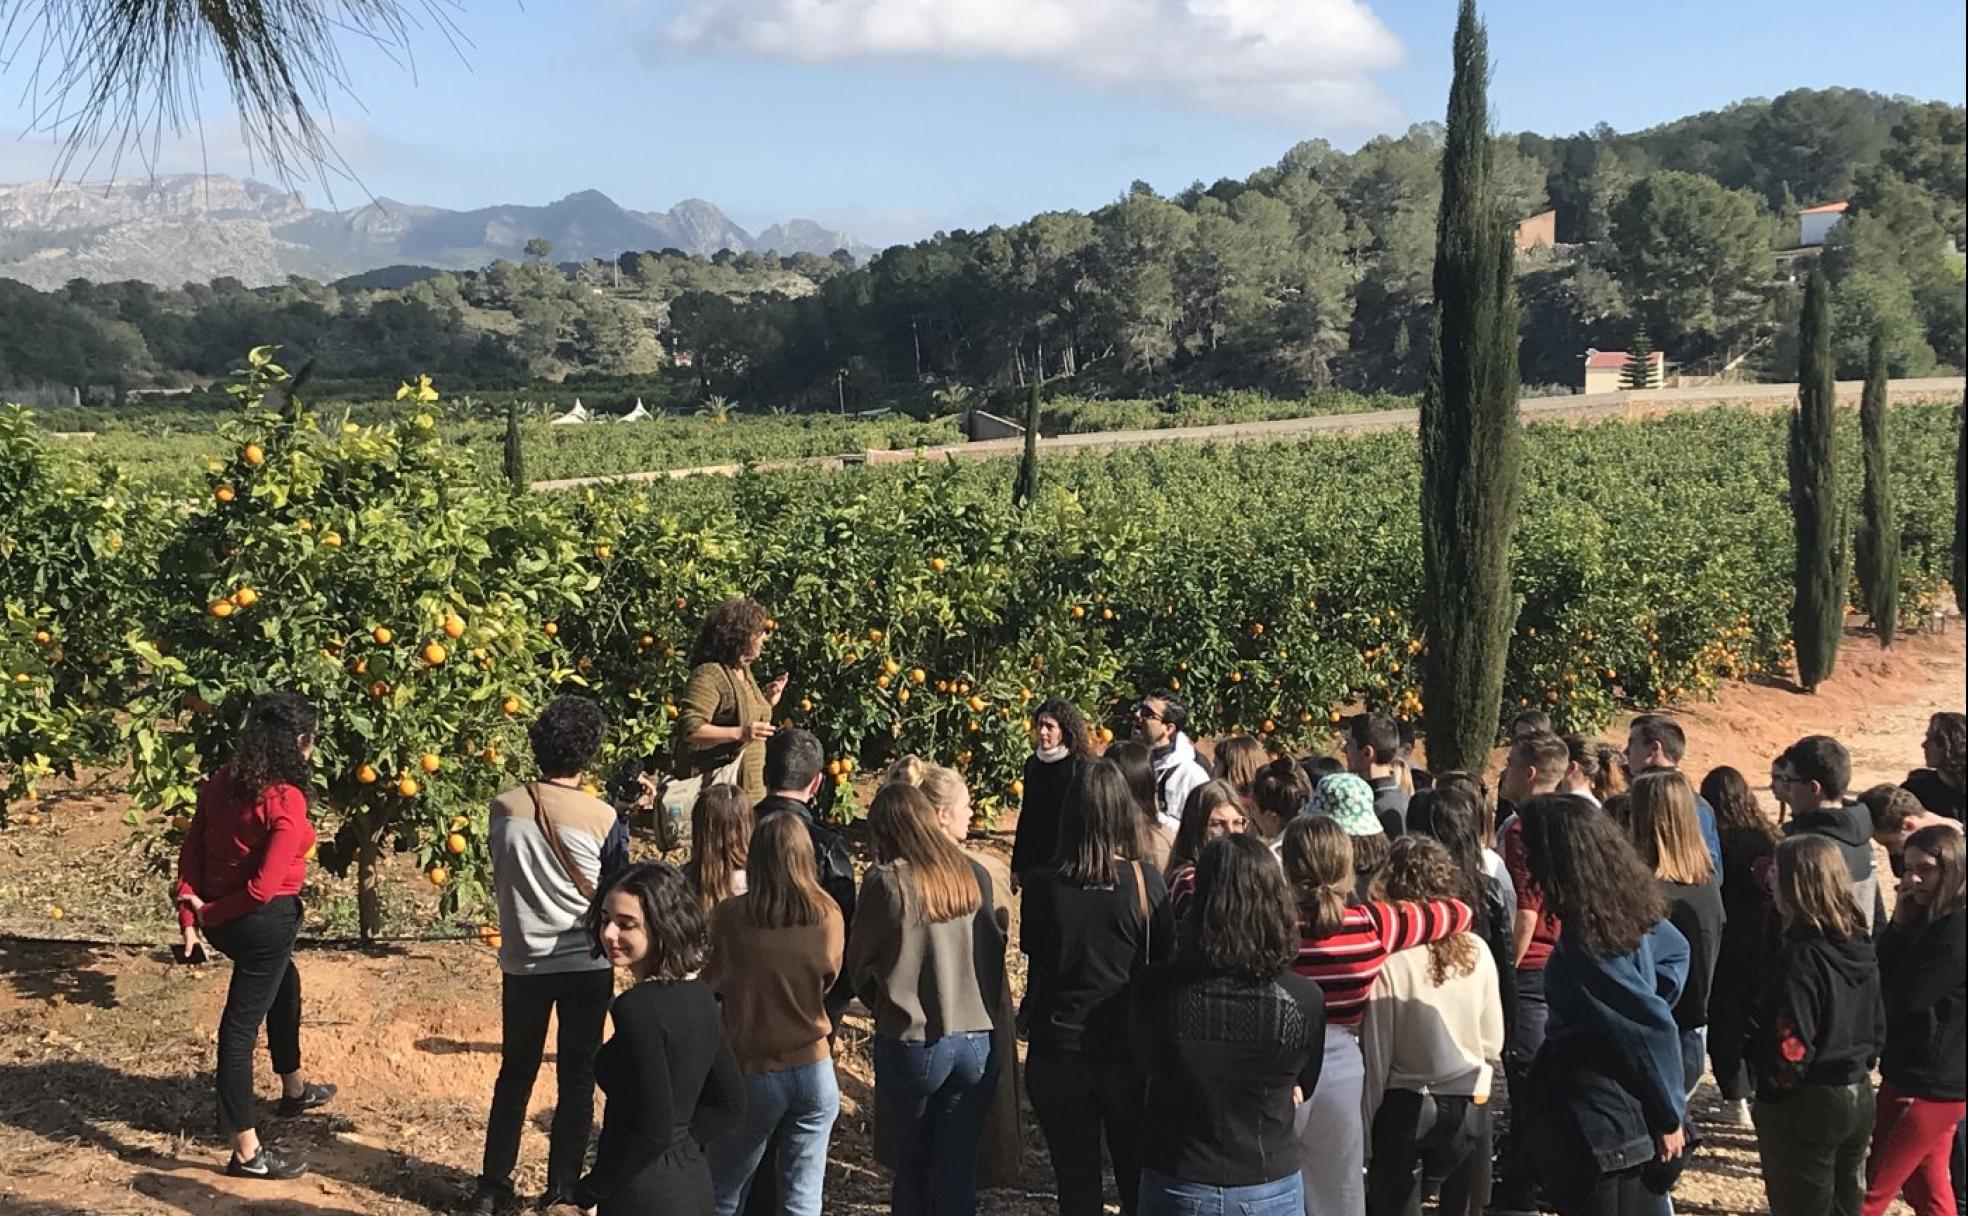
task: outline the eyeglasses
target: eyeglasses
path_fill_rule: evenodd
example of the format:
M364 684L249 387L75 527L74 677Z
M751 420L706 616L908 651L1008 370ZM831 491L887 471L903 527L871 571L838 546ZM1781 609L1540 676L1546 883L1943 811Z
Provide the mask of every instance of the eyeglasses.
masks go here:
M1135 704L1132 710L1132 716L1139 721L1154 721L1163 720L1161 714L1154 710L1152 706L1144 702Z

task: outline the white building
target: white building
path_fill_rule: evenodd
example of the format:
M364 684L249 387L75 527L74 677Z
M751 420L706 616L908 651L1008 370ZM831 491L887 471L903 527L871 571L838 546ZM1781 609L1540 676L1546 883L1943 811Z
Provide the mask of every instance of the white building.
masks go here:
M1833 228L1841 221L1849 206L1847 201L1839 201L1802 209L1799 212L1799 235L1798 246L1803 247L1820 247L1826 244Z

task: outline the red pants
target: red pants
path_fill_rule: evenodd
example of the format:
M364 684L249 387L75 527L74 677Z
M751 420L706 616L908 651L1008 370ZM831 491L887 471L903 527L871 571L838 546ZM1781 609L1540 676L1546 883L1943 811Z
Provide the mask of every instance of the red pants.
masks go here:
M1887 1081L1878 1089L1875 1126L1868 1165L1868 1182L1862 1216L1881 1216L1902 1191L1916 1216L1954 1216L1955 1206L1949 1171L1954 1129L1968 1110L1968 1103L1939 1101L1908 1097Z

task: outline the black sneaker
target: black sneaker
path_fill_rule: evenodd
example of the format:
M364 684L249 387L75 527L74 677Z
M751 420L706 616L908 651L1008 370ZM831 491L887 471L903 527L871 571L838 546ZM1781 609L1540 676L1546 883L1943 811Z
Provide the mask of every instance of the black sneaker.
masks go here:
M239 1178L253 1178L271 1180L292 1180L305 1174L309 1168L306 1163L299 1160L279 1157L263 1144L258 1153L249 1160L243 1160L235 1153L230 1157L225 1171L228 1176Z
M334 1098L338 1091L333 1084L305 1083L302 1094L292 1097L282 1096L275 1111L278 1117L293 1118L326 1104Z

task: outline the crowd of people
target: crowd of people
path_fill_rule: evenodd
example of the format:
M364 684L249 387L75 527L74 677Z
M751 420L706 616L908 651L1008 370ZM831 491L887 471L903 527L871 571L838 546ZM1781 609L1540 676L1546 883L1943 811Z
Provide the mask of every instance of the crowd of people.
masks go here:
M521 1132L552 1020L558 1025L555 1101L541 1205L620 1214L820 1213L840 1095L834 1052L846 1010L858 1000L872 1028L874 1156L890 1173L893 1212L959 1216L977 1211L979 1189L1016 1177L1028 1107L1049 1153L1061 1216L1095 1216L1111 1181L1126 1215L1389 1216L1554 1210L1566 1216L1663 1214L1705 1127L1753 1130L1773 1216L1877 1214L1902 1195L1920 1216L1959 1212L1964 1101L1964 715L1935 714L1921 767L1902 784L1852 792L1850 756L1834 738L1805 737L1771 761L1772 816L1739 770L1683 774L1684 731L1664 714L1635 718L1623 746L1556 733L1537 712L1513 721L1502 774L1421 771L1403 723L1374 711L1349 720L1336 757L1277 757L1246 736L1198 749L1178 695L1161 689L1133 706L1133 736L1098 750L1079 708L1055 699L1038 705L1010 864L968 845L971 799L959 772L907 756L885 772L865 817L871 864L858 874L848 837L813 813L826 758L814 734L770 724L785 683L751 677L766 633L762 608L733 600L709 614L677 727L677 766L695 779L689 861L628 863L619 809L583 790L609 726L592 700L557 697L530 727L535 777L492 801L489 827L503 976L501 1058L471 1212L513 1211ZM301 983L292 958L309 846L308 761L319 722L304 698L277 692L256 701L226 763L203 784L174 887L187 956L207 942L234 962L218 1043L217 1102L233 1176L292 1179L307 1167L258 1137L252 1047L264 1024L288 1118L336 1097L301 1069ZM1012 948L1027 961L1022 1000L1007 979ZM1719 1100L1704 1112L1692 1100L1711 1069ZM1886 850L1895 882L1874 873L1874 845ZM596 1086L608 1099L590 1156Z

